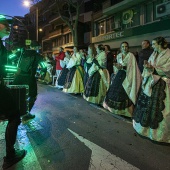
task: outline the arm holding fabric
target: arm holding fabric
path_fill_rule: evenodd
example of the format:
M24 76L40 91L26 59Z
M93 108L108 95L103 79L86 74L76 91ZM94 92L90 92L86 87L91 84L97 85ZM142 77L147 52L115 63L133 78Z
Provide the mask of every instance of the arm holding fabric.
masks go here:
M66 68L70 69L71 68L76 65L76 60L73 58L71 58L68 63Z
M89 76L92 76L95 72L99 70L99 67L94 63L93 63L88 72Z

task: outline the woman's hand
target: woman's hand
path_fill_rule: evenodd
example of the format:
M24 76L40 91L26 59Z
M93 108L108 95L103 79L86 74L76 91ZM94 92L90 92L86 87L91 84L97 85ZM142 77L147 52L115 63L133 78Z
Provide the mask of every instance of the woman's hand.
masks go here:
M150 63L146 60L144 60L144 65L143 65L145 69L149 70L147 71L152 71L153 73L154 69L154 66L151 65L151 61Z
M122 65L118 63L114 63L113 65L119 70L120 70L124 67Z

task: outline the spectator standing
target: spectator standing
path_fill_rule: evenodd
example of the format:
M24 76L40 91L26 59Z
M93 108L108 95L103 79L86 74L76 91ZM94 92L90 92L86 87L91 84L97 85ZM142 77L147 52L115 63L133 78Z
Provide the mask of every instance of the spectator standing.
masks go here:
M104 45L107 58L107 69L109 72L111 78L111 74L113 73L113 67L114 57L112 53L109 45Z
M153 49L150 48L150 41L149 40L146 40L142 41L142 49L138 54L138 66L141 73L142 75L143 70L144 60L148 60L152 53L153 53Z
M56 81L55 86L57 86L57 80L59 76L62 69L62 68L60 64L60 60L64 60L65 54L64 49L61 47L59 47L59 54L55 57L56 63L56 74L57 78Z

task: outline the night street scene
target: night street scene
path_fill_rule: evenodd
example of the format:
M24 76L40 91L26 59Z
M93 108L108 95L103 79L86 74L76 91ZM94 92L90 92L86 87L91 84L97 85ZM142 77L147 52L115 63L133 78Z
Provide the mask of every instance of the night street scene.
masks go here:
M1 2L3 6L0 10L0 170L170 170L170 62L170 0L78 0L21 0L21 7L29 11L17 16L4 11L6 2ZM11 11L19 5L11 0L12 8L8 7Z

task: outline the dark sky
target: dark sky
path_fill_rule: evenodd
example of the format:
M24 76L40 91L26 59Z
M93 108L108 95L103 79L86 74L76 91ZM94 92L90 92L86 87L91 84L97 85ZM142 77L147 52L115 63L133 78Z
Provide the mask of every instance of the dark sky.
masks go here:
M26 8L23 4L23 1L25 0L0 0L0 14L3 14L13 16L23 16L29 12L29 10L27 6Z

